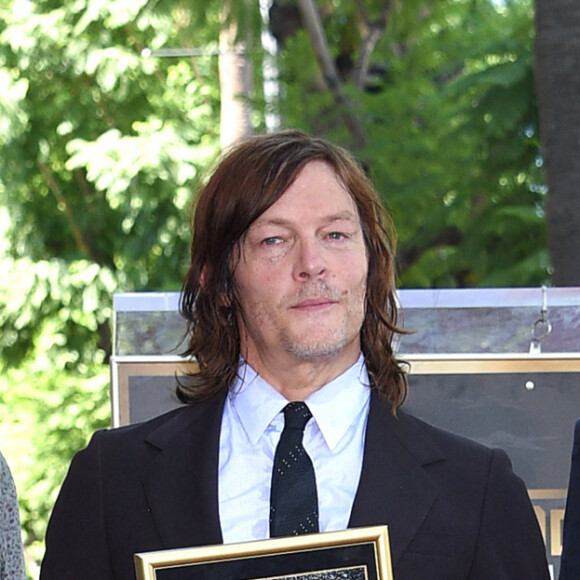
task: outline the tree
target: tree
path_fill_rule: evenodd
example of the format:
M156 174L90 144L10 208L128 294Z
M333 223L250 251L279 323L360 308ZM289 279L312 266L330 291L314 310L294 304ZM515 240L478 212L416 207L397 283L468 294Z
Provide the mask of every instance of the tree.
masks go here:
M85 444L92 431L110 424L108 357L111 351L112 292L142 289L178 289L188 260L190 185L219 148L219 96L216 53L220 26L218 2L206 10L188 11L177 0L160 6L145 2L86 2L67 4L40 1L29 5L29 14L13 14L10 2L0 3L0 79L3 89L0 99L0 178L1 206L10 215L2 264L10 275L1 279L0 391L2 435L20 443L10 445L20 496L29 567L33 576L40 557L46 520L73 453ZM146 58L148 53L168 46L190 47L191 37L209 49L196 58Z
M342 119L349 132L351 138L355 146L362 147L366 144L367 140L365 128L356 114L353 110L348 98L344 92L336 65L331 56L326 37L317 8L312 0L298 0L298 4L302 18L310 40L312 48L317 60L327 87L331 92L336 105L340 111Z
M223 3L221 15L221 27L219 39L219 54L220 100L221 109L220 120L220 146L224 148L252 133L250 97L252 90L251 60L247 57L248 43L240 39L241 34L239 30L238 20L232 10L233 6L232 0L228 0Z
M580 245L580 167L577 160L580 156L580 80L578 73L578 55L580 51L580 6L573 0L560 0L554 1L536 0L536 33L535 56L536 87L538 91L541 132L548 190L546 209L546 223L548 235L548 245L553 270L552 281L557 286L580 286L580 269L578 265L578 249Z
M344 119L344 107L329 88L328 76L313 57L312 34L297 26L278 34L284 47L280 58L281 76L287 97L282 104L282 114L288 125L303 127L353 147L369 169L395 219L399 232L400 283L406 287L452 286L540 285L549 277L543 218L544 193L537 126L537 114L532 71L532 7L529 1L512 2L502 6L484 0L451 2L336 2L319 11L332 57L341 75L341 90L349 97L348 112L364 121L365 146L358 145Z

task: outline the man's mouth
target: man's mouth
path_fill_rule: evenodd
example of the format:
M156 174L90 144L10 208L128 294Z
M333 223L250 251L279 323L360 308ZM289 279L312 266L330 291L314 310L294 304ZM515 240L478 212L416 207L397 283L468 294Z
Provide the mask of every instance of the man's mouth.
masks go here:
M292 309L303 311L313 311L322 310L326 308L330 307L337 303L337 301L330 298L324 297L315 297L302 300L292 306Z

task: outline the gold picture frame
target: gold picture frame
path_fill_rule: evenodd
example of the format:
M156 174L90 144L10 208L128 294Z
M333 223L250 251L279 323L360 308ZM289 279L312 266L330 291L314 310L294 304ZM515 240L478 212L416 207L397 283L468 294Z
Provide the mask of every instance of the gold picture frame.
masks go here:
M134 554L137 580L256 580L324 580L338 577L347 580L393 580L392 566L387 526L370 526L338 531L220 545L164 550Z

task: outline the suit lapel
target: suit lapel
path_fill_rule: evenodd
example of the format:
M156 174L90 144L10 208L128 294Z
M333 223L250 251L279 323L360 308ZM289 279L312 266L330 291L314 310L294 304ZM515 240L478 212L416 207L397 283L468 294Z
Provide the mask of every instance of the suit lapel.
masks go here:
M362 472L348 527L385 524L389 526L392 561L396 563L417 533L439 493L437 488L422 466L444 459L441 451L417 423L400 411L397 418L392 416L389 404L379 398L377 393L373 390L367 428Z
M223 542L219 520L218 487L218 464L219 438L225 394L181 410L173 415L171 419L149 435L146 440L152 451L153 458L143 477L143 483L150 508L165 548L218 544ZM368 421L362 471L348 527L388 524L392 559L395 564L417 533L439 493L436 485L425 471L424 466L443 459L443 454L424 429L401 411L396 419L392 416L389 404L380 399L373 389Z
M155 455L148 470L144 475L143 482L151 511L164 545L168 548L223 543L219 521L218 490L218 461L219 437L225 396L221 395L181 410L171 420L149 435L146 441L153 449Z

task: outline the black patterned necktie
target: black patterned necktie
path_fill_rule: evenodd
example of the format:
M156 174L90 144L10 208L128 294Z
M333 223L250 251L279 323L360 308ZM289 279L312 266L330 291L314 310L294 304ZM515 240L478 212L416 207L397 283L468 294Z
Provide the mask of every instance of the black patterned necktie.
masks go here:
M276 537L318 532L318 503L314 470L312 462L305 450L302 443L304 427L312 415L304 402L291 402L284 408L285 424L275 454L272 475L270 503L270 537Z

